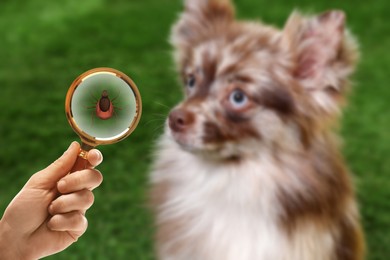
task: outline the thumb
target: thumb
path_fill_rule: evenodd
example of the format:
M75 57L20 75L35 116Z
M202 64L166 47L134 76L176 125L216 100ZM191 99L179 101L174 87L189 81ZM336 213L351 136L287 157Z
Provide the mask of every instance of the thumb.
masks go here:
M76 142L72 142L68 149L64 153L63 155L51 164L46 168L32 176L32 179L41 183L55 183L63 177L68 174L75 163L80 149L80 145Z

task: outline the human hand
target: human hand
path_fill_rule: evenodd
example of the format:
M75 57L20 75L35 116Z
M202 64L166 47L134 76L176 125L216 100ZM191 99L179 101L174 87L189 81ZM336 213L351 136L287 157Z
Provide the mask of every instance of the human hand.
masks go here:
M0 222L0 259L36 259L62 251L74 242L87 230L87 220L84 215L86 210L93 204L94 198L92 190L100 185L102 181L102 176L100 172L91 168L68 174L75 163L79 152L80 146L77 142L73 142L65 153L47 168L34 174L8 206ZM102 162L102 155L98 150L94 149L88 152L87 160L92 168L98 165Z

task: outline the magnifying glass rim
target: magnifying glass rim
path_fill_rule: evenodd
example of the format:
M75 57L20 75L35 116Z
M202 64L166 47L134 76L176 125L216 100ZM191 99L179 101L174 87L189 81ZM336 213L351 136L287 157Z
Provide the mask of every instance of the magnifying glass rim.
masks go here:
M91 69L85 72L75 79L68 90L66 97L65 104L66 118L67 116L68 121L73 129L81 138L83 143L94 147L98 145L110 144L118 142L122 140L128 136L134 131L140 120L142 112L142 103L140 94L138 89L136 85L132 79L120 71L112 68L104 67ZM92 136L83 131L77 124L74 119L72 115L71 106L71 102L75 91L80 84L87 78L95 74L99 74L104 73L113 74L127 83L132 90L135 96L136 102L136 109L134 118L128 128L118 135L117 135L112 138L106 138L103 140Z

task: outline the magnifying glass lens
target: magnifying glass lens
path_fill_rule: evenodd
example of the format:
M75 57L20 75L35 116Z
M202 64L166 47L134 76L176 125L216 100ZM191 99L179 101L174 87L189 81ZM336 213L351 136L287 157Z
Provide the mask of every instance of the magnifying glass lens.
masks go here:
M126 132L131 125L136 115L137 106L135 96L131 88L129 88L126 82L119 78L106 73L101 73L85 79L84 79L76 89L75 89L71 103L72 112L74 121L77 122L78 127L86 134L93 137L98 141L102 141L111 140L118 136L122 136Z

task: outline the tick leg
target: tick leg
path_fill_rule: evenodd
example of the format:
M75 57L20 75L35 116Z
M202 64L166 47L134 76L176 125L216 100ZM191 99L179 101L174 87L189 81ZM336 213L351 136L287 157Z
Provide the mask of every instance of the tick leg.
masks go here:
M95 111L92 111L91 116L91 126L93 126L94 122L94 115Z
M123 108L117 107L113 105L114 116L117 117L118 115L116 111L119 110L123 110L121 109Z
M112 99L111 98L111 102L113 102L119 97L120 93L120 90L117 95Z
M90 95L96 103L97 103L99 99L97 98L90 92Z
M94 105L88 106L84 106L84 108L89 109L96 108L96 104L99 102L97 101L92 104Z
M91 115L91 126L93 126L94 120L94 115L95 111L93 110L92 110ZM94 109L96 108L96 105L92 106L85 106L86 109Z

